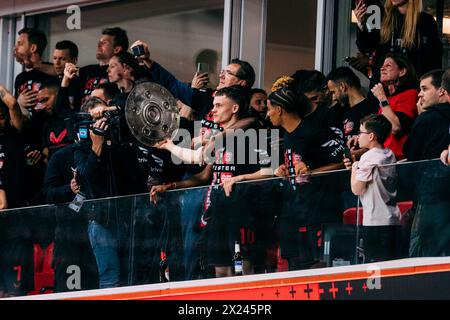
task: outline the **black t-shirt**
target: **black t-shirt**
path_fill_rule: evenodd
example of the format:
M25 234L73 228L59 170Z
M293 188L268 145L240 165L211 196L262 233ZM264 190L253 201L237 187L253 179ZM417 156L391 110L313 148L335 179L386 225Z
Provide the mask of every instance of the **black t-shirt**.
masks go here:
M140 174L139 165L136 154L132 147L128 144L107 146L105 141L102 152L99 158L92 152L90 143L76 146L74 154L74 163L80 175L81 190L86 193L86 196L91 199L134 194L145 192L146 188L144 187L143 178Z
M23 168L25 164L25 157L23 151L23 146L21 137L15 129L8 125L7 126L3 134L0 134L0 189L5 190L8 203L8 208L16 208L24 205L23 174Z
M344 108L341 104L337 103L332 107L321 107L328 110L325 114L325 123L331 128L337 128L342 131L343 129L343 123L342 125L343 118L343 114Z
M23 127L22 134L24 138L24 142L27 146L31 146L35 149L42 149L42 138L45 124L50 117L50 115L44 111L40 110L31 114L31 118L24 121L24 125Z
M269 143L261 141L262 136L258 135L259 127L246 129L246 135L253 131L255 139L247 138L237 135L228 135L224 137L222 147L216 149L214 155L216 159L212 166L213 172L212 185L216 190L222 182L230 178L245 174L250 174L271 166L270 152ZM204 212L208 209L210 202L211 187L206 196L204 206ZM231 150L226 147L230 145L233 146ZM235 140L231 143L227 140L231 139ZM243 150L245 154L241 154Z
M54 79L56 78L40 71L34 69L29 71L25 71L16 76L14 87L15 93L16 98L22 93L26 90L31 91L37 92L40 90L42 83L50 79Z
M73 140L69 139L67 129L63 119L57 115L53 115L47 119L43 127L42 136L42 148L49 148L49 156L49 160L53 154L59 149L73 142Z
M315 169L331 163L338 163L342 161L343 157L343 142L340 136L326 126L318 126L315 122L307 118L305 118L293 132L285 132L284 137L284 145L286 150L285 157L285 165L295 165L298 161L302 161L312 169ZM286 157L289 150L292 152L293 158L292 157L293 162L289 163Z
M330 128L323 126L321 127L306 117L294 131L290 133L286 132L284 136L285 152L285 164L288 169L290 177L290 183L285 188L283 203L283 216L296 218L299 224L306 226L329 222L337 222L340 218L339 214L341 213L340 194L338 190L338 178L331 174L304 180L299 176L294 178L295 172L295 165L302 161L311 169L315 169L331 163L338 163L342 161L344 147L342 138ZM299 187L300 182L308 182Z
M371 104L368 99L364 99L364 100L354 106L350 108L349 106L344 107L343 116L343 132L347 141L353 136L358 135L360 123L360 120L364 117L370 114L377 114L379 109L378 104Z
M191 108L195 111L198 119L204 119L212 109L213 107L214 93L216 92L212 89L209 88L204 90L202 89L193 89L192 104Z
M70 81L69 87L64 88L60 88L58 95L56 104L56 108L58 112L66 112L67 110L72 111L78 112L80 110L82 98L83 84L79 77L76 77Z
M343 108L340 104L336 104L336 105L330 108L325 105L319 105L314 112L308 115L305 119L316 124L319 127L328 126L326 127L332 128L332 130L336 131L336 129L342 131L343 127L342 125L343 117L342 119Z
M79 72L79 76L82 83L82 91L81 95L82 103L84 103L88 97L89 97L93 90L97 88L101 84L109 82L107 71L108 65L103 66L97 65L87 65L89 66L82 67Z
M150 147L135 143L134 145L139 163L142 176L147 177L147 186L149 190L152 186L182 180L185 169L183 164L175 164L169 151L165 150L161 150L154 147Z

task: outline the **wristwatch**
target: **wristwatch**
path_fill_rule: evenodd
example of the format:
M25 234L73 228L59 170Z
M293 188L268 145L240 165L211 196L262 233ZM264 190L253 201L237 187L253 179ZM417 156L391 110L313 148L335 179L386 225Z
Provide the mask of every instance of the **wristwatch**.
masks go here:
M381 107L385 107L389 106L389 101L388 100L384 100L380 102L380 105Z

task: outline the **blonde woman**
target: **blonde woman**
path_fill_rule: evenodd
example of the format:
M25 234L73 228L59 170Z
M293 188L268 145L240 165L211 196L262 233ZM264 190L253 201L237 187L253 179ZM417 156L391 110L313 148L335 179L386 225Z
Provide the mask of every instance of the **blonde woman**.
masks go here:
M386 54L391 53L398 53L406 55L413 64L419 77L432 69L438 69L442 67L442 45L436 22L431 15L423 11L423 4L422 0L385 0L384 13L380 29L373 28L369 30L370 25L368 17L371 13L367 12L369 1L358 1L354 11L358 21L357 43L358 49L368 57L369 61L366 70L368 75L371 79L372 84L379 82L381 67L385 59ZM354 65L354 59L349 64Z

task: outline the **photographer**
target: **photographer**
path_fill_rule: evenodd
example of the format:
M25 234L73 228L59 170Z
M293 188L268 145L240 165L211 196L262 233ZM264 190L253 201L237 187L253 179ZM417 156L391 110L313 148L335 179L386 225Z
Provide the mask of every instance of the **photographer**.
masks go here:
M145 191L145 183L140 175L139 164L135 153L129 144L117 144L111 143L111 130L105 117L95 121L89 132L90 141L80 144L74 154L74 163L78 174L80 190L89 199L112 197L135 194ZM121 272L120 261L127 261L121 258L126 253L123 239L126 239L130 218L130 211L127 205L127 199L120 199L120 208L116 198L109 201L90 204L88 216L89 220L88 234L98 266L100 288L114 287L119 286ZM107 135L99 135L99 129ZM119 124L110 121L114 126ZM96 130L97 134L92 131Z

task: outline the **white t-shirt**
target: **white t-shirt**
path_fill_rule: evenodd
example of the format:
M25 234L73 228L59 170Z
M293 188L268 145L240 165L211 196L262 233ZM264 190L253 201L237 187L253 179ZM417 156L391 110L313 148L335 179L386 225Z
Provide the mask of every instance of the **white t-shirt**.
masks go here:
M363 226L376 226L399 225L401 213L396 203L396 196L397 174L395 166L379 167L378 166L395 163L396 159L392 151L387 148L382 149L378 148L372 148L363 155L360 160L356 172L356 180L367 183L365 193L360 197L363 208Z

